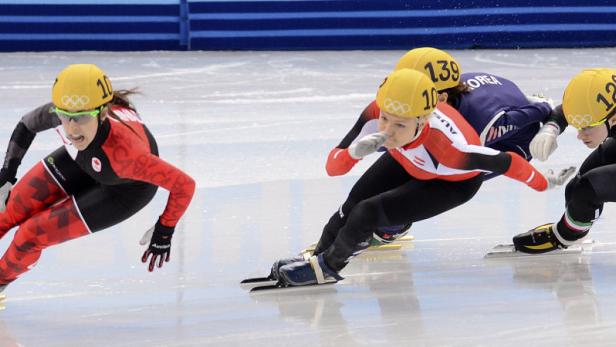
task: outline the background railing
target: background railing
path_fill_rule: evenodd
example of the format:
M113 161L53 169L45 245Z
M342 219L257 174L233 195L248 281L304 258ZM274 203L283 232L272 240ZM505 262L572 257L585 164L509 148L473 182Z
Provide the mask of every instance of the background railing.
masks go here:
M304 50L327 49L403 49L429 45L444 48L516 48L616 46L616 1L612 0L583 0L475 0L471 1L413 0L276 0L262 1L124 0L74 0L54 1L32 0L4 0L0 5L0 51L99 50Z

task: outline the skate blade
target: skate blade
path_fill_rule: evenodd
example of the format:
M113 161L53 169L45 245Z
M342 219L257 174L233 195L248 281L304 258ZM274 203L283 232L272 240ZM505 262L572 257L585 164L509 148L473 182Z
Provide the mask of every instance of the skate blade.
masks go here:
M402 248L402 244L400 242L404 243L405 242L413 241L415 238L411 235L407 235L391 243L387 244L375 245L368 247L367 251L395 250L398 250ZM312 254L316 247L316 243L315 243L302 250L299 254L302 255L306 253Z
M402 248L402 244L398 243L393 243L389 244L386 244L370 246L364 251L362 252L382 251L399 250ZM306 248L299 254L302 255L306 253L310 255L314 252L314 248Z
M500 244L496 246L483 257L485 258L500 258L523 257L551 256L558 255L578 255L586 252L590 252L594 243L594 240L586 240L581 243L571 246L566 249L559 249L544 253L533 254L516 251L513 244Z
M261 294L274 292L275 293L285 292L288 293L300 292L308 290L313 291L332 290L328 288L334 288L336 287L331 285L338 283L335 281L325 283L317 284L312 284L300 286L291 286L283 287L276 283L276 284L260 286L252 288L249 292L251 294Z
M312 254L316 248L316 243L313 243L304 249L299 252L299 255L302 255L306 253Z
M245 279L240 282L240 288L247 290L250 290L256 287L262 286L273 285L277 283L277 280L275 280L269 277L257 277L253 278L249 278Z
M398 243L391 243L389 244L375 245L367 248L366 251L381 251L394 250L398 250L402 248L402 245Z

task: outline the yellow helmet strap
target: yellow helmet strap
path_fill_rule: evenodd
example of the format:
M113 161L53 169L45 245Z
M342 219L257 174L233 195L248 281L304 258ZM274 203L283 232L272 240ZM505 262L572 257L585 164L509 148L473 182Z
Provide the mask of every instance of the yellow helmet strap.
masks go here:
M411 142L416 140L421 134L425 127L427 123L427 118L430 116L426 116L422 117L416 117L416 124L415 133L411 141Z

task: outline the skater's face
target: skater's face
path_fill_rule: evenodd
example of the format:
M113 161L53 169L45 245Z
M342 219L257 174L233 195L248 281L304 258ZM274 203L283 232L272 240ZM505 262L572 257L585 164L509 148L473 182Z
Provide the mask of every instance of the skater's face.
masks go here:
M387 137L387 139L383 146L387 148L392 148L401 147L413 141L423 129L424 126L427 121L428 116L407 118L402 118L386 112L382 111L380 113L378 125L380 132L384 133Z
M607 138L608 134L608 127L604 124L594 126L586 127L578 130L577 138L583 142L587 147L593 149L597 147ZM611 127L616 119L616 118L613 117L609 122Z
M95 110L85 112L81 115L74 116L69 116L60 112L56 111L61 121L66 135L76 149L80 151L86 149L93 140L97 132L99 124L98 118L104 119L105 108L103 111L95 112Z

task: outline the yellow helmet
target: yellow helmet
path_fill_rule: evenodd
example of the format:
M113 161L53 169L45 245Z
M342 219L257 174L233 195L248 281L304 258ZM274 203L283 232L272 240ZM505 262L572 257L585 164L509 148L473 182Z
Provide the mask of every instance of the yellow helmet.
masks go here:
M399 117L407 118L423 116L432 113L436 106L438 99L438 95L434 83L424 74L418 71L409 69L402 69L393 72L385 78L378 90L376 98L376 103L381 110Z
M52 91L52 102L58 108L71 112L75 112L95 109L111 101L113 97L113 91L111 83L105 74L100 68L93 64L74 64L67 67L59 73L53 86Z
M444 51L430 47L423 47L408 51L398 62L393 71L405 68L416 70L425 73L434 83L438 91L441 91L450 88L456 87L460 82L462 72L460 67L456 60L451 55Z
M599 125L605 121L608 117L616 114L616 70L604 68L584 70L573 78L569 83L564 92L562 105L564 114L569 124L578 129Z

